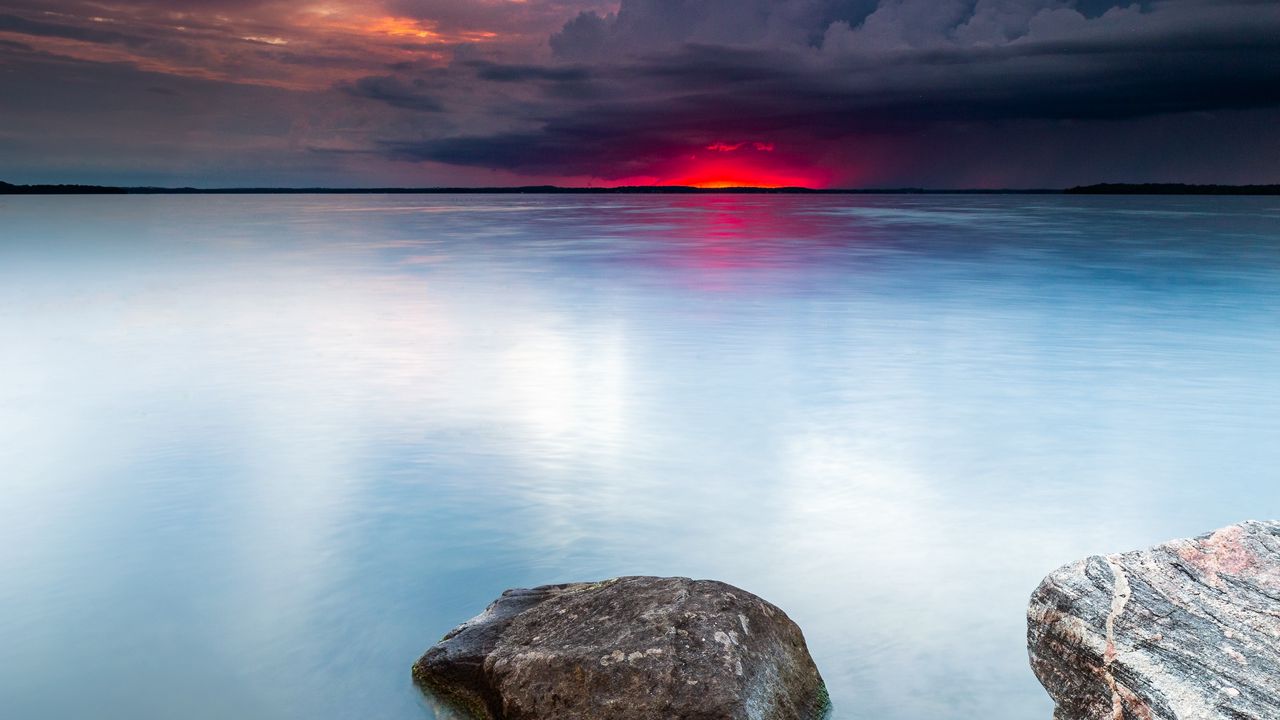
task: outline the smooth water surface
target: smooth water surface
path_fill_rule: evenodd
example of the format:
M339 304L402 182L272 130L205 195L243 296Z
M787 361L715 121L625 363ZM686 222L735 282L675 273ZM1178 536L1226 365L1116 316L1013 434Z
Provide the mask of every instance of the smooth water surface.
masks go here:
M1280 517L1280 201L1273 198L1082 198L1048 196L204 196L0 198L0 717L260 720L427 719L434 713L410 682L409 666L428 645L506 588L636 573L719 578L775 601L800 624L833 693L838 720L1048 719L1051 705L1026 666L1024 615L1027 596L1047 571L1087 554L1136 548L1244 519Z

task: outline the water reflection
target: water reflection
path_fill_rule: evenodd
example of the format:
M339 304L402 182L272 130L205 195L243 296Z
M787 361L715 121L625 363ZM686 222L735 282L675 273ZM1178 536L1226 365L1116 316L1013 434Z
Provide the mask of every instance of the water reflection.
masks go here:
M0 198L0 465L6 468L0 515L1 700L18 717L431 717L407 668L430 642L507 587L641 572L722 578L776 601L804 628L843 718L1047 718L1049 705L1026 669L1022 617L1029 590L1053 566L1088 553L1138 546L1252 516L1276 516L1275 449L1280 251L1275 200L1239 198L871 197L285 197Z

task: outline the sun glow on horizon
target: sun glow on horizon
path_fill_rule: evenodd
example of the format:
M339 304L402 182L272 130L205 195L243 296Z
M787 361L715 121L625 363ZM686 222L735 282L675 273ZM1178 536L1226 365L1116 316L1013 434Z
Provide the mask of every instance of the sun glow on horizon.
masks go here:
M762 174L740 175L697 174L671 177L645 176L633 176L610 181L606 186L617 187L642 186L667 187L690 187L700 189L760 188L765 189L792 188L821 189L827 185L826 181L810 177L768 175Z
M667 176L631 176L607 183L612 186L622 186L692 187L702 189L759 188L766 189L789 188L794 187L798 188L819 189L827 186L827 180L813 175L785 174L767 171L737 172L729 173L709 171Z
M717 178L713 179L703 179L687 181L683 180L672 182L667 184L682 186L688 186L703 189L755 188L809 187L804 181L780 181L776 179L750 179L728 178Z
M740 187L773 188L792 187L823 187L827 182L815 173L792 169L778 169L737 162L713 161L700 163L696 166L674 174L660 183L666 185L688 186L705 189L720 189Z
M798 164L796 159L776 150L776 143L760 140L738 141L718 141L704 145L695 153L673 159L665 169L643 178L628 178L617 183L691 187L702 189L762 188L783 188L788 187L821 188L827 186L830 180L827 173L819 169Z

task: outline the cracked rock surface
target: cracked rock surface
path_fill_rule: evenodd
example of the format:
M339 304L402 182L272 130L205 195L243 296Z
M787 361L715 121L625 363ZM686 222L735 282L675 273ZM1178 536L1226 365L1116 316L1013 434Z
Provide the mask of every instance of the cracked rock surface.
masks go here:
M478 616L451 631L413 666L414 680L471 716L485 720L784 720L817 720L825 715L829 704L824 683L807 649L800 629L780 609L745 591L717 581L651 577L623 577L596 583L576 583L507 591Z
M1280 718L1280 523L1248 521L1191 539L1176 540L1145 550L1089 558L1066 566L1049 575L1032 595L1028 616L1028 643L1032 669L1057 704L1055 720L1268 720Z

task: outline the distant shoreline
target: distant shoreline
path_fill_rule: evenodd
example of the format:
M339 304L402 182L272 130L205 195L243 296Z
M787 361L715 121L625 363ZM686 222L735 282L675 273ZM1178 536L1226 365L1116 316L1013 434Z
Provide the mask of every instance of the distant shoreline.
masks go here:
M1268 196L1280 195L1280 184L1260 185L1121 184L1107 183L1061 189L937 189L915 188L821 189L799 187L750 187L704 188L680 186L565 187L550 185L507 187L422 187L340 188L318 187L294 188L252 188L134 187L67 184L43 184L21 185L0 182L0 195L120 195L201 194L224 195L277 194L771 194L870 195L905 194L936 195L1205 195Z

